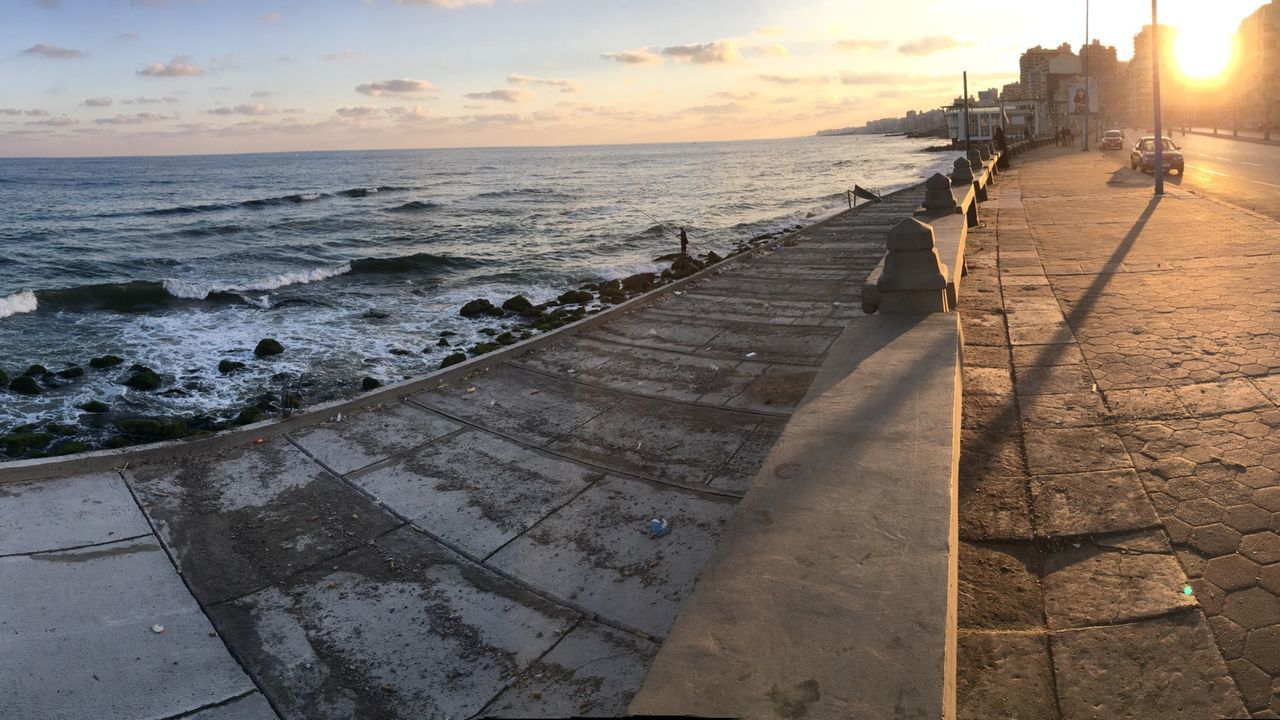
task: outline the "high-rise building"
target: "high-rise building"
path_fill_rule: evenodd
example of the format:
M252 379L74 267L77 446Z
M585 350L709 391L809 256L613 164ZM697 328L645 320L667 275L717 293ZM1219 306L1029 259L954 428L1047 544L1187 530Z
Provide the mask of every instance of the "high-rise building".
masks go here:
M1280 0L1273 0L1269 4L1262 6L1242 21L1237 35L1240 51L1240 59L1235 79L1236 102L1239 121L1242 127L1269 131L1280 125Z
M1001 99L1007 101L1017 101L1023 99L1022 86L1020 82L1016 82L1003 85L1000 95Z
M1080 74L1080 58L1072 52L1070 44L1065 43L1056 48L1048 49L1039 46L1026 50L1020 58L1020 82L1023 99L1050 99L1056 87L1052 87L1051 75Z
M1150 127L1153 123L1153 57L1152 48L1154 31L1152 25L1146 25L1134 38L1134 55L1129 64L1129 96L1132 102L1130 121L1142 127ZM1173 27L1161 24L1159 30L1161 83L1164 90L1170 89L1173 78L1171 62L1176 32ZM1168 92L1162 92L1162 114L1167 105Z

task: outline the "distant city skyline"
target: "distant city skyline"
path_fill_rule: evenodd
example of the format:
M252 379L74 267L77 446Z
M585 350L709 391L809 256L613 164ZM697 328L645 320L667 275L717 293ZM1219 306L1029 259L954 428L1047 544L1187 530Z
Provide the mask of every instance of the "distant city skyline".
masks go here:
M894 4L821 0L781 4L764 0L647 1L529 0L286 0L275 2L180 0L11 0L0 24L0 72L6 80L0 103L0 156L175 154L468 146L595 144L746 139L808 135L821 128L856 124L911 109L937 108L960 94L960 71L969 70L971 91L1017 81L1019 53L1032 45L1083 44L1085 3L1058 4L1050 17L1042 4L998 0L982 4L979 16L971 3L906 0ZM1260 0L1219 0L1210 15L1199 2L1164 0L1160 19L1210 47L1227 37ZM1094 3L1090 35L1130 57L1133 37L1150 18L1148 3Z

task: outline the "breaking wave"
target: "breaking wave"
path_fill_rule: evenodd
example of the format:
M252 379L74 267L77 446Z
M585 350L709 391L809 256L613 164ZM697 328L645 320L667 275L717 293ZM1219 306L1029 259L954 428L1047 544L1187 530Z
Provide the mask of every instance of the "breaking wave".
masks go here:
M38 306L38 301L36 296L32 291L28 290L0 298L0 319L19 314L34 312Z

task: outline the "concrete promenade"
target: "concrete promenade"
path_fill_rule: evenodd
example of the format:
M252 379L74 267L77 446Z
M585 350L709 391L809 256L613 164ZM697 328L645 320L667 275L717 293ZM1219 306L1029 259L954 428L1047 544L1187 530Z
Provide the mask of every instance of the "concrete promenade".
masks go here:
M921 193L912 191L813 226L767 252L732 263L573 335L501 358L485 370L402 397L393 392L369 398L372 406L255 441L251 435L173 460L113 458L119 469L80 475L72 462L39 481L0 484L0 706L22 718L414 718L622 716L701 567L714 550L724 525L845 327L861 316L861 285L884 251L885 231L918 206Z
M1170 195L1154 200L1151 178L1129 170L1126 155L1049 149L1002 178L991 203L998 218L970 235L970 293L962 311L966 366L959 519L961 533L958 704L961 718L1280 718L1280 330L1280 222L1170 184Z

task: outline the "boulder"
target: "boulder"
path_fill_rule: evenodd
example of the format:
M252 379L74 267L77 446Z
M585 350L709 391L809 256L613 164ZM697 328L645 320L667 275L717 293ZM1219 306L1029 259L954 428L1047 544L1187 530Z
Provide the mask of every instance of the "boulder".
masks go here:
M443 369L466 361L467 357L464 353L453 353L442 360L439 367Z
M38 364L34 364L27 369L24 373L25 376L32 377L40 377L51 374L46 367Z
M4 386L8 384L9 378L6 372L0 369L0 386Z
M485 354L501 348L501 346L495 343L485 342L478 343L471 348L469 352L474 356Z
M109 355L91 358L88 364L91 368L98 369L103 369L116 366L121 364L125 361L117 356Z
M58 436L65 437L73 436L79 433L80 429L74 425L55 423L47 423L43 429L48 432Z
M580 305L589 303L593 301L595 296L591 292L584 290L570 291L564 293L556 299L562 305L576 304Z
M57 372L56 376L63 379L71 379L81 377L85 374L84 369L78 366L72 366Z
M42 392L41 388L33 377L27 375L23 375L13 379L9 385L9 389L15 393L25 395L36 395Z
M411 351L406 349L400 348L392 348L388 351L391 355L400 356L408 356L415 354Z
M110 406L97 400L93 400L77 406L80 409L88 413L95 414L100 414L108 412L110 410Z
M707 253L705 260L705 264L709 266L715 264L722 262L725 259L723 258L713 251Z
M506 346L515 344L520 341L509 331L508 332L504 332L496 337L495 340L498 344Z
M284 348L281 343L273 338L263 338L256 346L254 352L255 356L260 357L264 357L278 355L284 352Z
M460 310L460 316L471 318L483 316L501 317L504 313L501 309L496 307L488 300L483 298L470 301L463 306Z
M260 408L255 406L247 406L241 410L237 416L232 422L234 425L241 426L251 424L265 420L267 417L266 413Z
M224 359L219 362L218 367L218 371L223 374L228 374L244 368L246 367L245 363Z
M7 455L16 457L29 451L44 449L52 440L53 436L49 433L37 432L15 432L0 437L0 445L3 445Z
M441 337L437 343L437 347L452 347L447 337Z
M624 291L619 288L607 288L600 291L599 297L601 302L607 304L617 304L626 300L626 295Z
M639 273L626 278L621 281L621 288L629 292L637 292L647 290L652 287L657 276L653 273Z
M678 279L690 276L701 270L705 267L704 264L686 255L682 255L675 260L671 267L671 272L672 276Z
M115 425L116 429L133 440L148 442L183 438L190 434L190 430L183 420L175 418L156 419L152 418L131 418L116 421Z
M362 380L362 390L369 391L376 389L382 386L382 382L375 378L366 376Z
M89 450L87 443L80 441L65 441L54 446L49 450L49 454L53 456L62 456L85 452Z
M608 290L618 290L622 288L621 281L616 279L600 282L595 289L599 292L602 292Z
M505 301L502 306L503 309L509 311L522 315L536 314L536 309L532 302L522 295L517 295Z
M142 368L127 379L124 384L129 387L137 390L150 391L157 389L162 383L160 376L150 369L143 366L134 366Z

